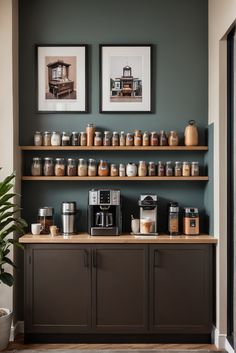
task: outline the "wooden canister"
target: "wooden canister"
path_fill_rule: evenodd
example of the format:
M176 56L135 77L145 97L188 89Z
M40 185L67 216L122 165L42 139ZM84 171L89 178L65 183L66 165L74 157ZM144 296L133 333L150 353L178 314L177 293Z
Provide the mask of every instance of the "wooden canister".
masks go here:
M186 126L184 136L184 141L186 146L194 146L198 145L198 129L194 120L190 120L188 125Z

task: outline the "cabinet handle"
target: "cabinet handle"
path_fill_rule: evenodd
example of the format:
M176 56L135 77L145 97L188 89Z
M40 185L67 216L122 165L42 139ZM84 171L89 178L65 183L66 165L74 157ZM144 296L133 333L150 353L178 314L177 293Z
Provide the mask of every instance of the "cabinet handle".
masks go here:
M160 255L158 250L155 250L154 253L154 257L153 266L155 267L159 267L160 265Z
M89 254L87 250L84 250L84 265L85 267L89 267Z
M96 250L93 250L93 257L92 255L93 259L93 267L97 267L97 255Z

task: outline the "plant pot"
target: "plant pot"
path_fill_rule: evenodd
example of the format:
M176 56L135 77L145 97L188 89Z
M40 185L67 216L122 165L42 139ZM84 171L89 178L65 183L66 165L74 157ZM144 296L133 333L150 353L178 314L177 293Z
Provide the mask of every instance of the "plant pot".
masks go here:
M0 317L0 351L6 348L7 348L9 342L11 326L13 314L9 309L1 308L2 309L7 312L7 315Z

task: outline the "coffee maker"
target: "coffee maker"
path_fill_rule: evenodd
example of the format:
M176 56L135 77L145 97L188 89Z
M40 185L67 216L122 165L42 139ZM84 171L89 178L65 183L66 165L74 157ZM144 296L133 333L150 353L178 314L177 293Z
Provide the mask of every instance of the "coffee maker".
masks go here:
M88 210L88 233L93 236L100 235L120 235L122 226L121 217L121 201L120 190L112 189L93 189L89 191Z
M157 195L140 195L140 198L138 204L140 207L140 233L145 234L153 234L157 235Z

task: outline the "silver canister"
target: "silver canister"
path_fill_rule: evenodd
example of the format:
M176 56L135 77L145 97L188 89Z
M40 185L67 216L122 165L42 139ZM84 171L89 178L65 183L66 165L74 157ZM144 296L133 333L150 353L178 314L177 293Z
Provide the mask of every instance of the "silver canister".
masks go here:
M62 233L66 235L74 234L76 233L76 229L75 225L77 209L76 211L76 202L63 202L62 205L61 209L62 225Z

